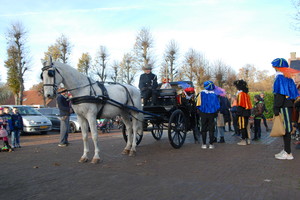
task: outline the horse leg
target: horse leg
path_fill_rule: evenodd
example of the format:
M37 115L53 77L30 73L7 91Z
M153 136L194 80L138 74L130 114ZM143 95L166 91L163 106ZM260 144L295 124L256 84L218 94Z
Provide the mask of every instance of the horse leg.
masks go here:
M89 116L89 118L88 119L91 131L92 138L94 145L94 156L91 162L92 164L96 164L100 162L99 152L100 152L98 145L98 134L96 122L96 116Z
M84 152L79 161L79 162L83 163L88 161L88 157L87 155L89 151L88 136L88 124L86 119L80 116L78 116L78 120L81 126L82 136L83 143L84 147Z
M136 154L136 142L137 132L142 130L142 126L141 126L139 121L138 120L137 115L138 117L138 113L136 116L135 114L132 120L132 126L133 132L132 143L130 151L129 156L135 156Z
M123 151L122 150L122 154L127 155L130 153L131 146L132 142L132 126L131 122L132 123L130 119L129 120L129 116L122 116L124 124L125 124L126 128L126 132L128 133L126 146L125 147Z

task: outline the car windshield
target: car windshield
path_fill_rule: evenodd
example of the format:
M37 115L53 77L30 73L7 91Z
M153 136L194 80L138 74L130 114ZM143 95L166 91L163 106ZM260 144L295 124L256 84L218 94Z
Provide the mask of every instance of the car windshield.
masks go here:
M29 107L25 107L25 106L23 107L17 107L17 108L19 112L22 116L31 115L38 115L38 116L42 114L34 109L35 108Z

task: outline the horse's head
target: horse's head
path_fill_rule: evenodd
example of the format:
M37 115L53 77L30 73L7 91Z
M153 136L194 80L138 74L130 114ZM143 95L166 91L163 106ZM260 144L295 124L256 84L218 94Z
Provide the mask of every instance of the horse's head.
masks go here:
M62 84L63 79L61 75L60 74L59 70L55 67L51 57L50 57L49 61L42 60L43 67L42 69L41 78L43 81L44 96L47 98L53 98L56 96L58 87L61 82Z

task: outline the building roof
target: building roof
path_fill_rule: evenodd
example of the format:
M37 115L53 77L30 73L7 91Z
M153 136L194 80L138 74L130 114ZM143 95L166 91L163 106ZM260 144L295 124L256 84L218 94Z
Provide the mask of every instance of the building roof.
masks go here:
M291 60L290 63L290 67L297 70L300 70L300 60Z
M24 91L23 94L23 105L44 105L43 95L39 94L37 90L30 90L28 91ZM46 101L46 105L50 107L56 107L56 99L47 99ZM15 103L15 99L13 94L4 104L10 105L14 105Z

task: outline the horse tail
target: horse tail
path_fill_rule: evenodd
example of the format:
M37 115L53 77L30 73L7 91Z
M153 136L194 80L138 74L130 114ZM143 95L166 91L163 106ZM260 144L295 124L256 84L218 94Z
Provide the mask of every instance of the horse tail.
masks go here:
M133 86L127 86L130 91L130 94L133 98L133 104L135 105L132 105L138 109L138 110L142 110L142 106L141 95L140 91L135 87ZM144 115L143 113L134 111L137 114L132 114L135 115L138 122L139 129L141 130L143 129L142 124L144 119Z

